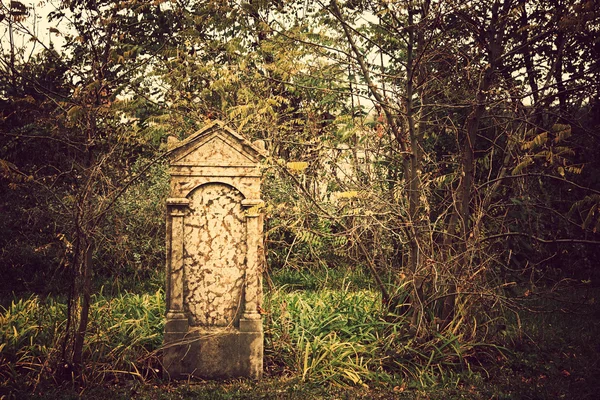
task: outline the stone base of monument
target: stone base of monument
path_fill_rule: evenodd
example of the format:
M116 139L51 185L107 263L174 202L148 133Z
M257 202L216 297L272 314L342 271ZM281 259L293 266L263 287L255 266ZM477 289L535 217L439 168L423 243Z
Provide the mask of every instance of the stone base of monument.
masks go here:
M242 377L257 379L262 378L263 364L263 342L262 321L241 319L240 324L240 329L232 328L212 328L208 329L192 328L187 332L165 332L163 356L164 377L171 379L187 379L191 378L208 379L222 379Z

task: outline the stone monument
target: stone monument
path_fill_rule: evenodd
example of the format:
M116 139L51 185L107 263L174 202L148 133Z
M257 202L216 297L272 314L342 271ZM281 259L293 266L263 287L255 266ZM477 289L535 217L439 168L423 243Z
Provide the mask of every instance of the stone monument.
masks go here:
M167 252L166 321L164 336L163 363L166 376L176 379L194 377L212 379L247 377L258 379L262 376L263 362L263 328L259 305L262 298L262 224L260 190L260 161L264 149L249 142L217 120L182 141L170 140L170 191L167 203L166 248Z

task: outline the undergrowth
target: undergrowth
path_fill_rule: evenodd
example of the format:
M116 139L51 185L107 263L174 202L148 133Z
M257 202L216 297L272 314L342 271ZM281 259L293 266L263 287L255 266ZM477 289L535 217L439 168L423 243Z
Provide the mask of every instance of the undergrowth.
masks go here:
M110 299L101 294L93 295L90 319L84 350L86 363L81 374L81 382L99 384L133 377L143 380L156 376L159 371L159 359L156 351L162 343L164 320L164 292L158 291L153 294L124 294ZM0 308L0 389L0 396L7 390L22 390L34 392L39 388L51 384L60 384L73 379L71 370L60 362L63 352L71 350L63 347L66 318L66 305L49 298L42 300L35 295L25 299L14 300L9 306Z
M275 382L289 382L293 385L351 387L367 390L390 390L393 394L438 392L453 397L452 393L471 393L473 397L516 398L522 393L530 397L552 398L556 394L569 394L591 384L591 379L599 370L598 362L588 356L600 350L599 325L585 316L567 319L565 315L545 313L525 315L500 332L494 340L483 343L453 327L441 332L433 332L427 337L416 338L403 316L383 313L379 293L355 280L348 280L335 285L335 289L320 287L315 290L297 290L298 285L282 285L266 294L263 306L265 310L265 376ZM152 294L124 294L111 298L99 293L93 297L90 324L85 346L86 362L78 385L89 388L103 386L120 387L136 382L138 386L150 382L161 385L160 349L164 324L164 292L160 290ZM0 398L21 398L23 393L32 394L74 383L60 363L65 329L66 305L51 298L42 299L34 296L14 301L0 310Z
M401 316L391 316L382 312L380 294L370 290L351 291L347 290L293 291L289 292L284 287L269 296L267 300L267 346L266 356L268 372L272 374L287 374L299 376L303 381L344 385L390 384L402 388L425 388L441 384L459 384L465 375L481 369L483 359L493 359L504 356L508 351L501 346L464 340L463 335L455 335L449 330L444 333L435 333L425 339L415 339L406 320Z

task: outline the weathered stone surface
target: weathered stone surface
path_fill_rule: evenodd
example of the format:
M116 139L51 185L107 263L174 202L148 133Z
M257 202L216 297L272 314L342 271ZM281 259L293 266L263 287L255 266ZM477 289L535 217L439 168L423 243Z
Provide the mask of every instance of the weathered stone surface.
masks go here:
M184 259L184 267L186 276L184 294L185 311L189 312L191 326L220 326L237 325L242 304L242 292L245 269L246 245L245 219L241 203L243 198L240 192L227 185L218 183L202 185L190 194L190 206L186 212L184 232L186 240Z
M256 379L262 377L263 361L263 332L210 332L192 331L179 338L171 347L167 345L163 361L167 377L178 379L184 379L196 377L206 379L225 379L233 377L248 377Z
M171 153L171 180L167 219L167 317L165 328L164 366L166 375L172 378L187 378L191 376L206 378L224 378L242 376L258 378L262 375L263 340L262 319L258 309L262 296L261 274L263 258L258 256L262 246L262 218L260 214L260 177L259 163L262 151L219 122L214 122L182 142L170 139Z

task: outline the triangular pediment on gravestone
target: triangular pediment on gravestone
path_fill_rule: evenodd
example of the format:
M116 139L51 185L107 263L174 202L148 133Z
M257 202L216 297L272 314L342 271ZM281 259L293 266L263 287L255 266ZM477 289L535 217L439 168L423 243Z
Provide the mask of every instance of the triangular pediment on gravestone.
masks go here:
M171 150L170 160L172 164L187 165L197 165L201 164L218 165L243 165L256 164L260 159L262 155L260 150L240 135L226 126L221 121L215 121L189 137L183 141L177 143Z
M215 164L219 165L228 164L236 165L243 164L255 164L254 160L238 148L235 143L232 143L217 133L198 143L181 157L174 162L178 164Z

